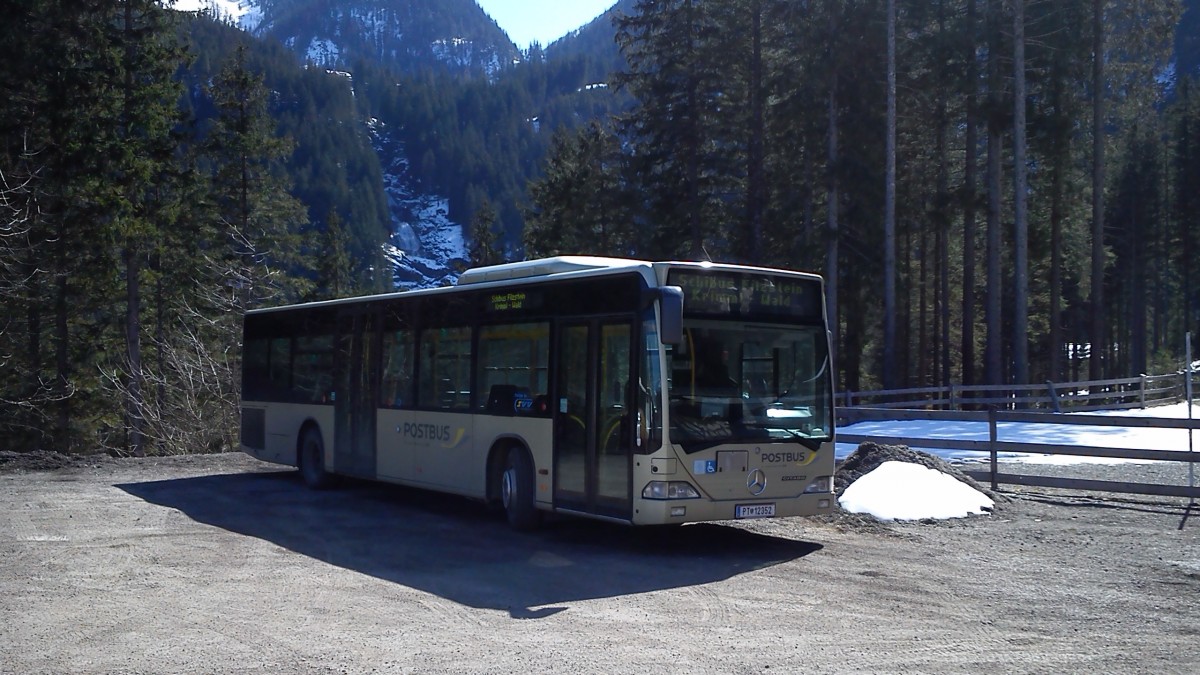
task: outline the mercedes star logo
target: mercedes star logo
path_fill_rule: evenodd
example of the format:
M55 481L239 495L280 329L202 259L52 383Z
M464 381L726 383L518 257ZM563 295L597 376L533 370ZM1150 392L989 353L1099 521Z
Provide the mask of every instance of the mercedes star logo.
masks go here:
M750 493L754 495L759 495L765 490L767 480L763 471L759 469L754 469L748 474L747 483L747 487Z

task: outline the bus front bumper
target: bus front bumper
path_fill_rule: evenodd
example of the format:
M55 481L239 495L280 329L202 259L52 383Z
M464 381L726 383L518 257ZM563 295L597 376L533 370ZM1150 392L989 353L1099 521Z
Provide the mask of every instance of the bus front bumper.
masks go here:
M676 524L720 520L734 520L807 516L827 514L837 510L836 494L831 492L820 492L785 498L753 498L723 501L710 501L699 499L657 500L642 499L634 506L633 524Z

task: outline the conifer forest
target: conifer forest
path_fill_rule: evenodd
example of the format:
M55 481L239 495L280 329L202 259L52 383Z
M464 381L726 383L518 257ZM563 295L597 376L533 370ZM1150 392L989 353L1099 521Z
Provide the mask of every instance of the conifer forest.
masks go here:
M151 0L20 0L0 8L0 450L156 454L237 449L241 316L250 308L397 290L381 251L394 227L371 127L394 131L416 186L446 198L469 243L464 266L564 254L724 261L806 270L825 275L839 389L1072 381L1175 371L1183 364L1185 336L1200 326L1200 80L1200 0L623 0L605 16L550 46L535 45L494 74L451 72L435 63L396 66L359 59L335 69L310 65L277 41L254 37L211 16L174 12Z

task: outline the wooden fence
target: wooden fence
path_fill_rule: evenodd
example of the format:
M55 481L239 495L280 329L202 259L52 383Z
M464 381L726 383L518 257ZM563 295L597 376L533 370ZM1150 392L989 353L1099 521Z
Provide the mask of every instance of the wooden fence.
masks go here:
M1176 373L1084 382L1019 385L956 385L895 390L859 391L839 392L836 404L849 408L864 406L879 408L916 408L950 410L985 410L991 407L1009 410L1038 409L1078 412L1112 409L1141 408L1178 402L1185 397L1185 373Z
M1001 483L1031 486L1177 497L1200 498L1200 488L1194 484L1195 463L1200 462L1200 452L1082 446L1002 441L998 439L998 425L1006 422L1178 429L1200 430L1200 420L1089 415L1062 415L1045 412L1020 412L992 409L986 411L924 410L907 410L857 407L837 409L838 425L877 420L910 420L987 423L989 440L941 439L837 433L837 442L854 443L871 442L908 445L912 447L987 452L990 457L990 471L965 471L974 478L989 482L994 490ZM1087 480L999 472L998 453L1052 454L1138 460L1190 462L1189 485L1166 485L1113 481Z

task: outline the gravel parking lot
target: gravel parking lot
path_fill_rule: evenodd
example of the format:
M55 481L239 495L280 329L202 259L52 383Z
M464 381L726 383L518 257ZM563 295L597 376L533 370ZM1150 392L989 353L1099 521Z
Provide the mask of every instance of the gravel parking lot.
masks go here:
M445 672L632 673L665 672L758 673L825 672L1200 672L1200 511L1183 500L1007 490L993 515L935 523L880 523L857 517L757 521L639 530L573 520L554 521L535 534L514 534L499 515L469 501L387 486L356 483L328 492L308 492L293 472L237 454L131 460L92 458L56 468L10 462L0 469L0 671L16 673Z

